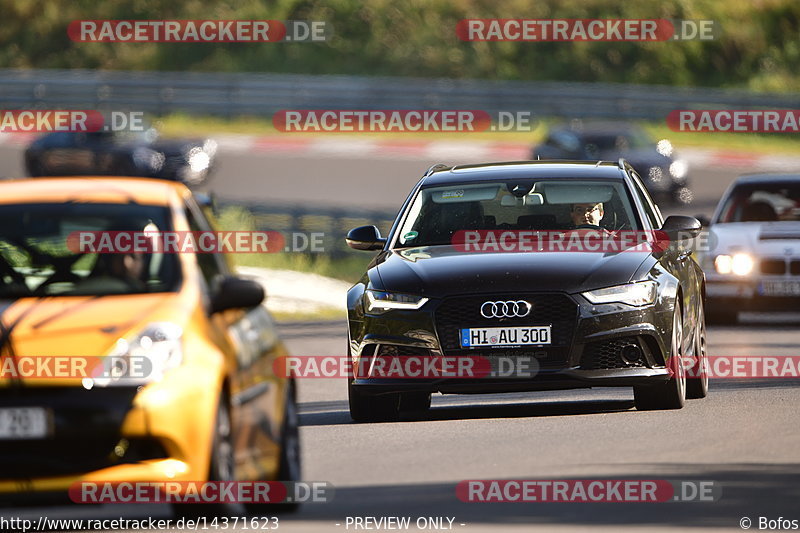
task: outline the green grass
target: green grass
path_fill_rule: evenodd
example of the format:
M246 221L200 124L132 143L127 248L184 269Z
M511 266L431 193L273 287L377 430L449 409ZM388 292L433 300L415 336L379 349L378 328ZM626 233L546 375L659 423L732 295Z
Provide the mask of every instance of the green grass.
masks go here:
M669 138L677 149L688 147L762 153L800 153L800 143L796 136L784 135L673 132L664 124L642 123L643 127L656 139ZM337 259L324 254L280 253L270 254L231 254L234 265L275 269L282 269L313 273L354 283L360 278L374 254L366 253L353 253ZM163 118L159 125L164 133L169 136L228 133L261 135L318 136L327 134L288 134L277 132L269 119L253 117L228 120L212 117L197 117L175 114ZM538 142L547 130L544 121L532 132L517 132L461 134L455 133L384 133L364 134L385 139L389 138L411 140L417 140L421 138L476 139L511 142ZM217 219L221 230L255 230L255 219L251 213L241 207L227 207ZM311 319L311 317L285 317L292 320ZM318 313L312 316L318 318Z
M310 254L277 252L279 253L260 254L252 253L230 254L230 258L236 266L254 267L309 272L354 283L360 278L374 254L363 252L359 253L355 252L341 258L333 258L329 255L320 253ZM227 231L252 231L256 229L255 220L252 214L245 208L232 206L223 209L217 218L217 224L220 230Z
M235 254L234 263L238 266L253 267L310 272L324 276L355 283L364 273L372 255L367 253L344 257L340 259L333 259L329 256L320 254L284 253L275 253L273 254Z
M293 322L298 322L346 320L348 313L344 310L329 308L328 309L311 312L293 313L272 311L271 314L276 321L284 323Z
M665 125L649 124L645 123L643 127L656 139L668 138L678 150L682 147L686 147L710 149L717 149L729 151L755 152L769 154L800 154L800 138L794 134L721 133L685 132L674 132Z
M286 133L276 130L268 117L240 117L230 120L217 117L201 117L182 114L172 114L157 120L157 124L166 137L226 134L263 135L280 135L288 138L339 137L363 136L384 140L405 140L409 141L432 140L467 140L478 141L534 143L539 142L546 133L548 125L560 122L560 119L542 118L533 131L460 133L456 132L413 132L337 133ZM765 153L800 153L800 138L795 134L704 133L671 131L663 122L650 122L642 121L641 125L656 139L669 138L678 150L682 147L717 149Z

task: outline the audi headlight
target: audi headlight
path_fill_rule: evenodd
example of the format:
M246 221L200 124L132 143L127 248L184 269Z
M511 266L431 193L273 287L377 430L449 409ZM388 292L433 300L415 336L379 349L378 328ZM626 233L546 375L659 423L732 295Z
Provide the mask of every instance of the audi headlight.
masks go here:
M210 155L200 148L196 147L190 150L188 157L188 165L193 172L201 172L207 170L210 165Z
M654 303L657 293L657 284L653 281L644 281L599 289L582 293L584 297L594 304L617 303L623 303L634 306L642 306Z
M688 173L688 165L686 161L678 159L672 162L669 167L669 171L673 178L677 180L683 180Z
M160 380L167 371L176 367L181 363L183 358L182 345L182 328L176 324L165 322L156 322L149 325L138 335L131 339L120 338L112 351L105 359L95 376L91 378L84 378L83 384L86 389L95 387L143 385Z
M714 262L715 270L721 274L734 274L738 276L746 276L750 274L754 267L755 263L752 257L746 253L736 253L732 255L724 254L716 256Z
M147 169L151 171L159 171L163 166L165 161L165 157L163 153L144 147L139 147L134 150L132 156L137 167Z
M412 295L391 293L383 291L366 290L367 308L368 312L384 312L391 309L412 310L418 309L428 301L428 298L419 296Z

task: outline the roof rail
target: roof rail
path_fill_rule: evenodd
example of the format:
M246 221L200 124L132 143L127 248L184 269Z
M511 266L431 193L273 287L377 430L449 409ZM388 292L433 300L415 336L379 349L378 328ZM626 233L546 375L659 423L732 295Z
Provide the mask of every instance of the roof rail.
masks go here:
M432 165L423 175L424 178L436 170L440 170L450 168L446 165L441 163L439 163Z
M618 163L618 167L622 170L624 171L625 169L626 162L624 158L619 158Z

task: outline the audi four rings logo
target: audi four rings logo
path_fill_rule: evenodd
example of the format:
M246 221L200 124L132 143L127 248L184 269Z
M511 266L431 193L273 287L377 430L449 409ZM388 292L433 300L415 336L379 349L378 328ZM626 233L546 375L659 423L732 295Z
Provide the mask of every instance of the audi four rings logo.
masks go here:
M532 305L528 302L523 300L515 301L488 301L483 303L480 309L482 316L486 318L507 318L524 317L528 315L532 309Z

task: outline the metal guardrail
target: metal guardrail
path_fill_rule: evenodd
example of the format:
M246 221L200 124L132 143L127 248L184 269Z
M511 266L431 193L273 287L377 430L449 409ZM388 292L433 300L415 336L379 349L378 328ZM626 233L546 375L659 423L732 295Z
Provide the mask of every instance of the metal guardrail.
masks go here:
M0 69L0 109L49 108L142 111L159 115L174 112L222 116L253 115L269 116L283 109L478 109L493 113L500 111L529 111L538 116L662 119L671 111L677 109L730 108L800 108L800 94L756 93L740 90L600 83L502 81L240 73L156 72L78 70L38 70Z
M254 216L257 231L277 231L287 236L294 233L301 233L307 235L311 233L322 233L321 243L324 254L338 259L351 253L364 253L354 251L345 245L345 237L348 231L355 227L365 225L376 225L384 236L388 234L397 212L354 208L338 208L311 207L273 203L244 203L215 199L217 210L232 206L244 208ZM303 248L303 241L299 239L298 248ZM304 249L305 253L316 253L309 249Z
M282 109L480 109L491 114L500 111L530 111L533 115L546 116L648 119L662 120L674 109L749 108L794 109L800 107L800 94L755 93L739 90L589 83L502 81L240 73L234 74L183 72L141 72L129 71L0 69L0 109L81 109L142 111L158 115L175 112L232 117L239 115L270 115ZM324 232L324 252L339 257L350 252L343 241L347 231L357 225L374 224L387 233L395 213L365 210L307 208L302 206L259 204L242 206L254 213L258 229L288 232Z

